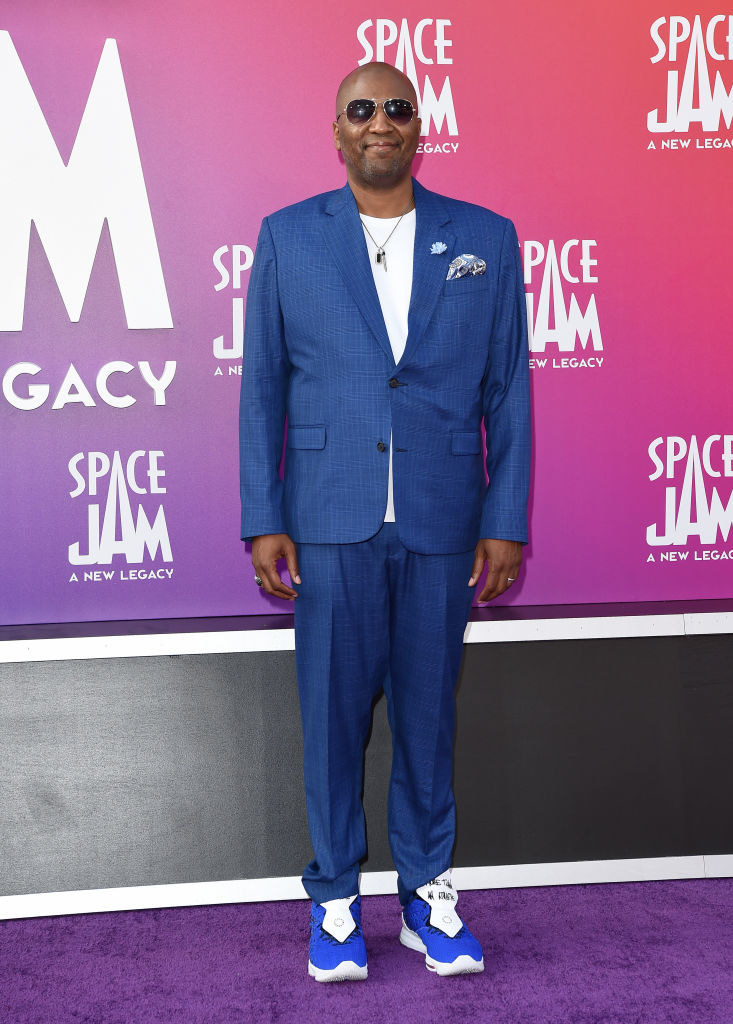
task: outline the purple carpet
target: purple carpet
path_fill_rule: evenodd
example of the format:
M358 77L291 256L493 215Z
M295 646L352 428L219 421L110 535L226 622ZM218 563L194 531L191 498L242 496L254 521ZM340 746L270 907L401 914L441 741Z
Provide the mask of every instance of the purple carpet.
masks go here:
M369 978L366 982L319 985L306 976L308 904L301 902L233 905L94 914L0 922L0 1021L4 1024L147 1024L152 1021L191 1024L366 1022L370 1024L465 1021L498 1024L733 1024L733 878L638 883L540 887L461 893L458 908L484 945L484 974L443 979L427 972L422 956L398 945L399 917L397 897L370 897L363 900L363 921L369 956Z

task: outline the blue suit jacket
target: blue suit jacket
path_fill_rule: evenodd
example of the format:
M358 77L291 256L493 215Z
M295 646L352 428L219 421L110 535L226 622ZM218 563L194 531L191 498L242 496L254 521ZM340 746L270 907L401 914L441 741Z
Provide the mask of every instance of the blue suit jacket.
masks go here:
M393 489L396 527L403 546L420 553L448 553L469 550L482 537L526 541L530 442L526 305L516 231L512 222L489 210L430 192L413 179L416 225L412 288L405 352L396 366L378 299L357 206L349 186L316 196L264 218L248 287L240 405L241 535L246 541L259 534L287 532L295 542L344 543L364 540L376 533L384 519L387 498L390 428L393 433ZM446 281L449 262L460 253L471 253L486 260L486 274ZM481 418L486 425L488 488L483 473ZM286 413L288 421L283 480L279 475ZM433 242L446 243L442 255L430 254Z

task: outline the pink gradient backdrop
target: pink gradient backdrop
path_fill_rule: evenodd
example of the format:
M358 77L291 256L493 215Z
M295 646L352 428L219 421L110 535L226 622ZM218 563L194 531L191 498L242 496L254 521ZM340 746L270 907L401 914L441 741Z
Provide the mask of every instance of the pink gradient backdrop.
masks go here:
M292 607L259 593L239 530L236 416L240 378L215 375L212 338L231 331L232 289L216 292L212 254L220 245L254 244L263 214L344 182L344 172L330 139L335 85L363 55L355 30L366 18L449 18L452 65L425 67L437 88L449 73L459 130L458 153L422 155L414 172L429 188L488 206L514 219L521 240L595 239L598 283L576 288L581 307L595 293L604 344L602 369L533 370L534 448L530 542L520 583L497 603L538 604L728 597L732 594L730 561L670 563L647 564L646 525L664 518L664 481L649 482L648 443L659 435L733 433L730 392L733 358L728 317L732 291L728 252L733 222L729 192L731 150L648 151L647 111L665 105L667 63L651 64L650 24L661 15L719 13L715 4L666 10L648 2L491 4L368 6L345 0L334 17L332 5L234 2L142 3L28 1L0 15L0 29L8 29L63 157L68 158L106 37L118 42L174 323L174 331L127 331L105 228L80 324L70 324L37 236L32 237L24 331L0 334L1 372L19 360L43 366L42 380L57 384L71 361L89 382L103 363L116 359L179 362L165 407L153 407L141 386L139 403L128 409L68 407L22 412L3 402L0 412L5 451L0 472L4 514L0 618L6 623L286 612ZM164 501L174 560L174 578L153 583L70 584L67 546L85 534L85 504L69 499L68 460L77 450L164 449L168 491ZM733 86L733 63L712 67ZM731 478L714 481L727 501Z

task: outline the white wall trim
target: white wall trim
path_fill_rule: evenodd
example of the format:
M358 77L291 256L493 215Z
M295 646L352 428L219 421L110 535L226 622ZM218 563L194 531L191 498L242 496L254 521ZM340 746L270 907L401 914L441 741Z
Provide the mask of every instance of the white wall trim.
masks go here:
M0 663L31 662L65 660L276 651L295 650L294 629L271 629L102 636L0 641ZM733 632L733 612L712 612L560 618L475 621L467 623L464 639L466 643L510 642L708 634Z
M675 613L664 615L633 615L606 617L586 617L521 620L472 621L467 624L464 641L468 643L549 640L595 639L625 637L683 635L685 631L685 618L683 614Z
M708 855L704 856L706 872L706 877L733 877L733 854L728 855Z
M184 883L15 895L0 897L0 920L117 911L301 899L307 899L299 876L288 877ZM649 858L456 868L452 873L458 890L479 890L515 887L706 878L733 877L733 855ZM397 893L396 871L363 873L359 887L364 896Z
M729 633L733 632L733 614L722 612L704 612L700 613L685 613L685 632L689 634L700 634Z
M0 642L0 662L16 662L161 656L294 650L294 629L276 629L125 635L17 640Z

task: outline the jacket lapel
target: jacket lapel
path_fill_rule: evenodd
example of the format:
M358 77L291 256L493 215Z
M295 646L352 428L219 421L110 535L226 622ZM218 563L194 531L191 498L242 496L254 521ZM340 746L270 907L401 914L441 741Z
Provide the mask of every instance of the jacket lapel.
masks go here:
M455 236L449 229L452 218L438 195L429 191L413 178L413 187L416 209L416 226L413 259L413 277L408 318L408 335L400 366L412 358L427 328L440 295L455 244ZM333 194L325 206L324 235L335 262L353 298L379 344L394 363L394 358L378 297L356 202L348 184ZM431 254L432 243L440 241L446 244L446 249L442 255Z
M405 350L399 364L410 361L423 337L441 293L455 244L455 236L449 229L451 218L440 197L426 189L413 178L413 187L416 209L416 225L413 261L413 277L408 319L408 335ZM442 255L430 253L433 242L442 242L447 246Z
M394 358L382 313L364 238L363 229L354 197L348 183L330 198L325 207L324 228L325 238L337 266L355 302L379 344L394 363Z

